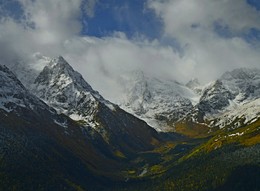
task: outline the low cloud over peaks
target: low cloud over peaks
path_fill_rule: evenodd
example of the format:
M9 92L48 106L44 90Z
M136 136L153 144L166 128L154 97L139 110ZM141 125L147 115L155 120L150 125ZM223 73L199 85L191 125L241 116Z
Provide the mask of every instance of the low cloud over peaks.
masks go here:
M82 31L88 24L85 17L95 18L95 12L100 9L99 5L104 5L103 0L34 0L12 0L18 3L16 9L7 10L6 4L0 3L1 10L0 31L0 62L7 65L17 58L30 61L29 57L37 52L50 57L55 57L62 54L76 70L80 71L88 82L103 95L108 98L114 98L121 90L120 82L121 77L134 70L141 70L153 76L177 80L184 83L195 77L199 78L204 83L219 77L225 71L241 67L259 67L260 55L260 41L258 37L260 33L260 11L248 4L246 0L226 0L212 1L204 0L200 1L178 0L167 1L155 0L148 0L141 4L144 12L154 13L156 19L152 17L140 17L140 22L156 23L147 26L157 27L155 31L163 31L162 34L148 38L142 30L137 31L137 35L130 38L127 34L130 29L126 27L122 27L120 32L112 27L120 25L119 21L106 17L96 25L90 25L97 28L101 25L107 26L112 33L100 37L100 33L96 36L82 35ZM140 7L132 11L128 18L136 12ZM157 25L158 20L163 24ZM105 12L109 9L101 9Z

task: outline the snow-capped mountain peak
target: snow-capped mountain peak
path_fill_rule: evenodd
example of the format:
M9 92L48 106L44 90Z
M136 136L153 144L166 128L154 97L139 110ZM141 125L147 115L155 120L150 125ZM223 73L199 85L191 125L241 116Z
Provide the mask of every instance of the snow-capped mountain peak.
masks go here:
M124 100L119 104L122 108L131 113L139 117L158 130L166 130L170 124L180 119L190 111L196 101L198 101L198 95L186 86L179 83L173 80L160 79L146 75L143 71L137 71L130 73L128 79L125 83L125 91Z
M236 69L230 72L228 72L224 73L220 79L225 85L227 89L228 89L236 96L235 101L238 103L245 103L252 100L256 99L260 97L260 70L255 68L239 68L241 69Z
M229 105L229 100L233 100L234 99L234 95L227 89L225 87L221 81L219 80L217 80L211 83L204 89L198 105L197 107L198 107L200 111L206 114L214 114L219 112L225 108Z
M251 80L259 78L260 69L254 68L237 68L239 69L235 69L232 71L226 72L222 75L221 79L228 80L236 79L247 80Z
M5 66L0 65L0 79L1 83L0 88L0 110L2 109L7 112L12 112L14 111L18 113L23 111L21 110L27 110L34 111L38 114L39 110L43 111L47 110L53 113L53 109L48 106L45 104L39 99L30 93L10 70Z
M0 70L1 76L0 74L1 82L1 90L0 88L1 93L6 92L4 93L18 92L22 92L26 91L24 86L23 85L8 68L4 65L0 65ZM10 88L12 86L15 88ZM11 84L13 85L10 85Z
M25 100L19 98L23 98L26 91L24 87L19 80L17 80L14 74L5 66L0 65L0 79L1 83L0 88L0 109L2 109L8 112L12 111L18 105L25 107Z
M259 106L253 106L259 103L260 93L260 69L240 68L232 71L224 73L221 78L217 80L206 85L202 92L199 103L196 106L198 113L198 121L202 122L207 121L211 121L210 126L214 126L223 127L231 124L236 120L240 120L244 119L245 123L250 122L249 117L251 120L250 116L254 116L254 118L257 118L259 109L256 108Z
M72 84L76 85L79 90L83 89L92 92L94 92L90 85L84 80L81 74L75 71L74 70L61 55L59 57L52 60L47 65L43 70L40 75L36 78L35 83L39 83L43 84L50 83L47 85L51 86L55 85L63 87L65 87L70 84Z
M95 128L98 124L94 120L95 114L98 110L100 103L104 104L112 110L114 109L114 105L108 101L103 98L98 92L93 90L91 86L85 81L81 74L74 70L67 62L63 57L59 56L59 57L52 60L50 62L43 70L36 79L34 85L32 92L33 92L47 103L53 107L59 112L63 113L69 116L73 119L77 121L84 121L88 125Z

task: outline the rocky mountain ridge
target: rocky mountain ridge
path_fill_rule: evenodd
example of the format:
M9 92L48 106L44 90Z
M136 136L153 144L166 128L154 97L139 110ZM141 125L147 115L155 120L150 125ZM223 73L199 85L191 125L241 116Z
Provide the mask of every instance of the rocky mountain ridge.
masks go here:
M120 100L115 102L126 111L145 121L158 131L172 131L176 123L186 118L190 118L197 123L207 123L210 127L214 124L218 125L212 121L225 113L242 108L244 104L253 101L258 98L260 94L259 69L240 68L223 74L219 79L203 86L199 83L198 79L193 79L185 85L172 80L168 80L163 78L160 79L146 75L144 72L138 71L132 72L124 82L124 90ZM52 60L46 57L38 56L41 62L49 62L44 70L37 78L31 90L48 103L58 111L65 114L78 121L83 121L93 127L98 127L98 123L94 122L93 118L95 110L98 106L97 102L101 102L113 111L118 106L106 100L96 91L92 90L89 84L86 83L81 75L74 71L62 57ZM48 75L54 78L49 84L44 84L43 80L47 71L56 71ZM53 63L67 63L65 68L58 64ZM62 68L67 71L63 74L58 72ZM87 93L82 93L82 88L89 89ZM84 97L85 103L77 102ZM66 73L70 74L72 70L73 75L68 77ZM86 105L92 105L88 111ZM74 92L73 95L68 92ZM84 112L81 111L84 107ZM228 121L232 119L225 119Z
M160 79L146 77L142 72L130 82L126 83L126 86L129 86L126 92L125 100L120 103L120 106L129 112L139 117L160 131L170 131L174 129L175 123L177 123L188 118L194 122L208 125L210 127L214 126L221 127L220 123L215 123L214 119L221 121L222 124L230 124L234 119L234 113L243 113L244 108L248 106L250 102L253 102L260 97L260 70L258 69L240 68L223 74L220 78L202 87L196 78L186 83L186 86L174 81L168 81ZM220 116L227 116L220 120ZM248 115L252 115L251 111ZM259 113L255 116L259 117ZM241 112L236 112L238 110ZM255 109L254 111L258 113Z

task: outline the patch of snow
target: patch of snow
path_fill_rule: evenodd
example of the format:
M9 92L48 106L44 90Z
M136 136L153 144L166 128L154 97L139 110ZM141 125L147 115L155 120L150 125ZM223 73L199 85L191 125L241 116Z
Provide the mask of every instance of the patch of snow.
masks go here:
M76 121L85 120L85 118L81 115L80 115L73 113L74 114L70 114L69 117L74 120Z
M145 169L139 174L139 177L141 177L145 175L145 173L146 175L148 171L147 168L143 168Z
M244 132L240 133L239 132L237 133L227 135L230 137L236 136L240 136L244 135Z
M54 124L55 123L60 126L66 128L68 128L67 122L66 121L60 122L56 120L54 120Z
M224 113L218 116L216 121L214 124L214 126L218 126L221 128L222 128L228 125L231 125L234 121L238 120L240 121L236 122L234 128L237 128L244 124L249 124L254 122L260 118L260 98L259 98L255 100L236 107L236 109L224 112ZM241 119L243 123L241 125ZM210 125L213 126L213 124Z
M9 109L5 107L3 103L0 102L0 109L2 109L8 113L9 113L13 110L11 109Z

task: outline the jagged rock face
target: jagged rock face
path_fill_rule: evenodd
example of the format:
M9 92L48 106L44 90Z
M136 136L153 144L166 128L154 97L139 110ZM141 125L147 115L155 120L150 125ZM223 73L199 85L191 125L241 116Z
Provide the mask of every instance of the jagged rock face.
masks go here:
M29 109L33 111L37 112L40 110L52 110L48 106L34 96L29 93L29 92L10 70L6 67L0 65L0 79L1 83L0 94L0 109L2 109L8 112L10 112L20 110L23 108Z
M130 80L126 82L126 93L125 98L120 105L122 107L126 110L143 119L158 130L165 130L168 124L175 122L180 119L188 113L193 107L191 99L197 95L191 90L175 81L167 80L162 81L156 78L146 76L143 72L134 72L130 78Z
M238 128L245 125L250 124L256 121L260 118L260 98L256 99L248 102L241 105L236 106L233 108L228 110L228 111L221 113L217 116L211 121L210 126L214 127L215 126L222 128L228 127L229 129L233 129Z
M33 92L39 97L58 111L63 113L76 121L80 121L83 126L95 129L110 145L123 150L126 152L136 152L136 150L144 150L153 148L152 139L157 139L157 133L141 120L136 118L122 110L117 106L104 99L99 93L93 90L89 84L85 81L81 75L77 72L61 57L52 60L43 70L36 79L35 82Z
M27 92L26 91L25 88L22 84L9 69L5 66L0 65L0 69L1 89L1 94L2 96L7 95L13 94L18 92L23 93Z
M225 72L219 80L224 88L224 90L220 91L215 98L217 100L211 100L211 105L217 102L214 113L207 111L207 107L200 107L203 106L203 102L199 103L201 113L204 112L203 114L215 114L208 117L208 120L211 120L210 126L216 126L222 128L227 126L231 126L231 128L236 128L248 124L252 123L260 117L259 103L260 93L260 70L256 69L240 68L241 69L236 69L230 72ZM211 108L214 109L214 107Z
M256 109L255 106L249 103L253 103L256 105L260 96L260 69L250 69L242 68L240 69L236 69L230 72L224 73L220 79L206 86L202 93L199 103L195 106L196 110L195 115L196 121L201 122L205 122L205 119L211 122L210 126L224 127L224 126L232 124L237 127L242 125L245 123L250 123L250 121L258 118L258 114L259 110ZM240 121L236 124L232 123L236 121ZM252 118L249 116L255 116Z
M33 92L39 97L44 100L58 111L63 113L67 115L76 120L84 120L89 123L93 120L93 116L98 108L99 103L98 98L102 99L100 95L92 89L90 85L86 83L82 76L78 72L74 71L72 67L61 57L52 60L43 70L36 79L34 85Z
M200 112L204 114L215 114L219 112L229 105L229 101L234 99L236 97L227 89L226 89L221 81L217 80L203 91L203 92L198 105L197 106Z
M247 101L256 99L260 97L260 70L258 69L239 68L241 69L236 69L230 72L227 72L223 74L221 78L220 78L223 83L236 97L235 101L240 102L247 102Z

